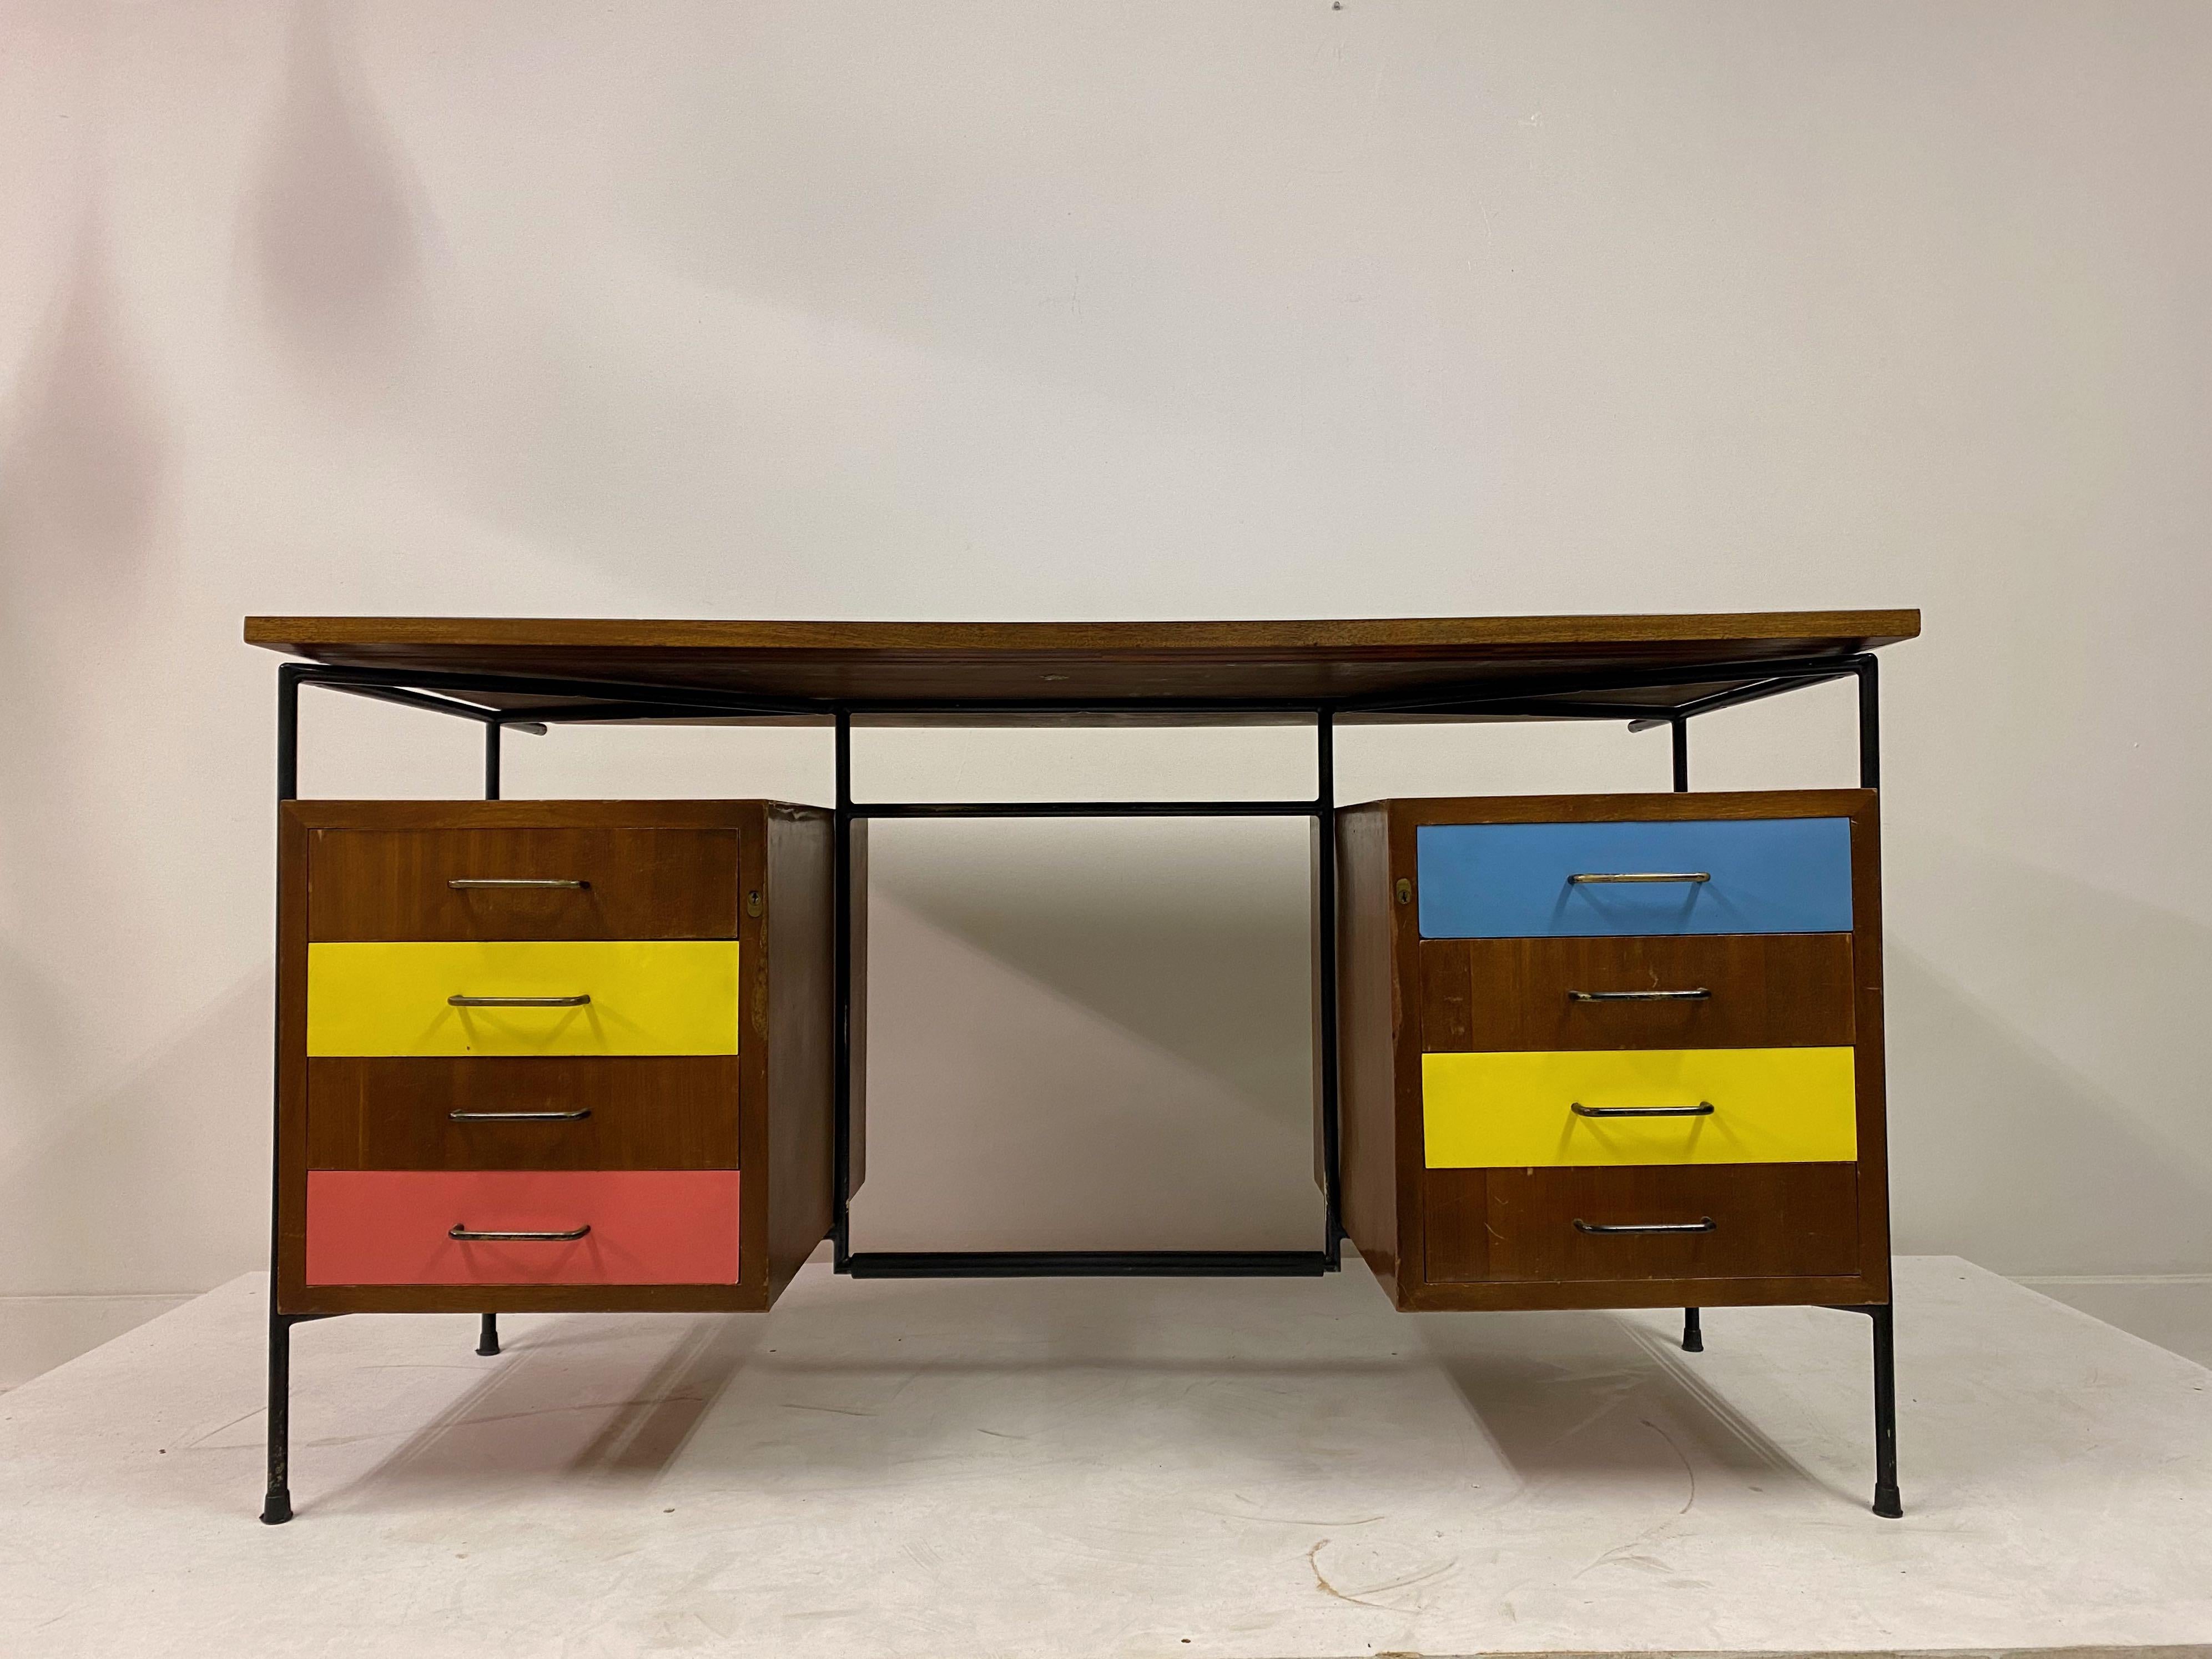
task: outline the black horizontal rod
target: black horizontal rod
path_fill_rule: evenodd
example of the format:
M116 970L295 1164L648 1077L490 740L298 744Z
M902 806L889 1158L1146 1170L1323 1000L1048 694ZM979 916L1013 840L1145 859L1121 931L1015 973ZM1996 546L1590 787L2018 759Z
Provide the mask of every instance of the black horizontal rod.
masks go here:
M532 705L527 712L533 720L553 724L609 724L638 720L689 721L793 719L794 715L749 709L741 713L684 703L623 702L610 700L595 700L572 703Z
M1668 714L1632 720L1629 729L1633 732L1668 725L1675 719L1684 719L1761 700L1818 684L1852 677L1856 671L1848 665L1825 674L1769 680L1717 693L1679 705Z
M1248 1251L1101 1251L1015 1252L855 1252L849 1257L852 1278L1164 1277L1259 1277L1322 1276L1327 1257L1322 1250Z
M872 715L928 716L958 714L1091 714L1169 719L1183 714L1316 716L1323 706L1312 697L1292 699L1181 697L1164 695L1102 699L1093 696L907 700L871 699L841 701L837 707L860 718Z
M1054 801L976 803L900 802L852 803L848 810L854 817L896 818L1199 817L1315 817L1328 810L1318 800L1141 801L1108 801L1082 802Z
M428 688L444 691L502 693L644 704L733 714L808 715L828 719L835 712L832 703L720 691L716 689L568 678L363 667L318 664L306 669L302 678L327 684L348 684Z
M326 684L332 690L392 704L468 719L483 725L505 724L498 711L463 702L392 686L342 682L324 682L311 675L304 679L303 684Z
M1516 679L1502 678L1425 690L1413 695L1389 691L1346 700L1336 705L1340 714L1437 712L1474 712L1495 704L1559 695L1696 685L1725 681L1819 680L1852 672L1859 653L1812 658L1728 662L1690 663L1656 669L1530 676Z
M1550 697L1524 696L1493 698L1401 711L1382 710L1359 711L1371 714L1401 712L1449 718L1463 714L1470 715L1517 715L1551 720L1626 720L1638 722L1655 718L1663 721L1669 713L1661 705L1562 701L1565 693Z

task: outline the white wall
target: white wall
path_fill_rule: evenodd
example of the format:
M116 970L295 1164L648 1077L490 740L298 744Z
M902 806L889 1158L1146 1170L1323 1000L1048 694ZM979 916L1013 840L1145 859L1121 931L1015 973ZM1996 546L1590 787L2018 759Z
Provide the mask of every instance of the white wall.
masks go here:
M2026 1273L2160 1273L2212 1267L2212 1127L2197 1048L2212 999L2212 877L2201 649L2208 617L2212 7L2174 4L1139 3L133 4L3 0L0 17L0 1293L177 1291L257 1264L265 1240L272 659L237 643L246 611L963 617L1277 617L1920 605L1928 635L1885 659L1897 1241ZM856 1216L866 1243L1237 1242L1308 1237L1300 855L1235 824L885 836L874 1171ZM1044 791L1097 761L1116 789L1270 792L1307 777L1300 752L1189 734L1142 743L869 738L864 788ZM1342 795L1665 786L1663 737L1475 728L1347 737ZM812 794L828 782L820 738L713 731L512 738L511 793ZM473 732L319 694L307 714L308 793L469 793ZM1832 690L1734 713L1696 733L1704 787L1851 781L1849 694Z

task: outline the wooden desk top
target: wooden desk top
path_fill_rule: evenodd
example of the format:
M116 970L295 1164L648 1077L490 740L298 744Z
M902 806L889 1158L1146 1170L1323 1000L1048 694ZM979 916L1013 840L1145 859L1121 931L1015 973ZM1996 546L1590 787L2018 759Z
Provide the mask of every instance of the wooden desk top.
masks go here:
M848 705L862 718L896 723L904 708L937 724L947 705L964 705L976 720L1080 723L1180 705L1209 720L1236 717L1227 705L1251 704L1254 717L1328 702L1347 720L1437 717L1402 704L1446 697L1528 697L1532 706L1454 712L1446 718L1530 718L1571 712L1561 703L1662 709L1758 681L1757 664L1844 656L1917 636L1917 610L1728 614L1154 623L973 623L249 617L246 641L331 665L405 672L738 694L783 702L790 714L818 720L825 704ZM557 686L455 689L453 694L490 707L592 718L589 696ZM1051 700L1085 705L1082 711L993 711L991 703Z

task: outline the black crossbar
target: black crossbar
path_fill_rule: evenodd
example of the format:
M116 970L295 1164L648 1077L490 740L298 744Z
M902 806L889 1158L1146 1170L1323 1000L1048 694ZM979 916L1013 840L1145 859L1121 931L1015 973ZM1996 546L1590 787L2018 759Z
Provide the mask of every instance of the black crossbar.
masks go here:
M1099 1251L977 1252L854 1252L849 1256L849 1274L855 1279L1144 1277L1319 1277L1328 1265L1322 1250L1238 1251Z
M1208 801L1111 800L1085 802L1052 801L979 803L893 802L853 802L848 810L853 817L887 818L1203 817L1315 817L1328 809L1316 800L1248 800Z

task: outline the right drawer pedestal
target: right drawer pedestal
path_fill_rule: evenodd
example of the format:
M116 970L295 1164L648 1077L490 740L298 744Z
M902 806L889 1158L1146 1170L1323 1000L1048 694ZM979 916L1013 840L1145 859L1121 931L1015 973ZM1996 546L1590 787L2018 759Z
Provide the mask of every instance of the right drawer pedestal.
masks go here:
M1339 816L1341 1140L1345 1225L1401 1307L1413 1309L1885 1302L1888 1281L1881 1063L1877 833L1870 791L1402 801L1345 809Z

